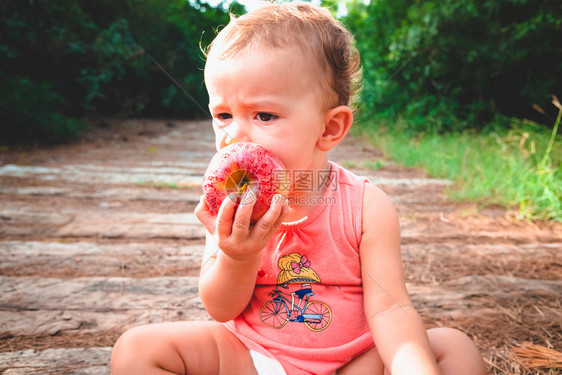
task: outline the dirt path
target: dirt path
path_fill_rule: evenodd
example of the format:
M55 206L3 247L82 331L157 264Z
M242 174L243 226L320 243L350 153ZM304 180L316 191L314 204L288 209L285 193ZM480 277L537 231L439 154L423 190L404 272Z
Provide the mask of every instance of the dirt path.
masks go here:
M207 163L215 151L209 124L198 122L125 121L94 130L86 140L74 145L23 152L8 150L0 155L0 374L107 374L111 347L120 333L128 327L149 322L208 319L197 294L197 280L203 241L203 230L192 213L200 194L200 182ZM489 209L478 213L473 206L452 204L443 197L449 181L428 178L423 172L394 165L357 139L349 139L332 154L331 158L370 178L387 192L396 204L401 218L404 257L408 286L415 304L429 326L449 326L461 328L477 341L492 373L525 373L514 360L511 348L519 342L528 341L562 350L561 298L562 292L562 229L560 225L515 222L503 209ZM382 160L382 168L375 171L362 168L364 161Z

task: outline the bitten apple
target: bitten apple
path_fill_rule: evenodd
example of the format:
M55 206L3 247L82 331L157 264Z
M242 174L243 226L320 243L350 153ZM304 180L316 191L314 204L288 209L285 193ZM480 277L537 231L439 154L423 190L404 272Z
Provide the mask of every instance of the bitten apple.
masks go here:
M254 223L267 212L272 202L273 197L277 194L285 197L289 194L290 185L289 176L280 159L264 147L254 143L246 142L237 142L223 148L213 157L205 174L203 184L203 192L208 205L213 213L217 213L224 199L230 194L235 194L238 199L238 204L244 204L251 193L256 195L256 200L251 217L251 222Z

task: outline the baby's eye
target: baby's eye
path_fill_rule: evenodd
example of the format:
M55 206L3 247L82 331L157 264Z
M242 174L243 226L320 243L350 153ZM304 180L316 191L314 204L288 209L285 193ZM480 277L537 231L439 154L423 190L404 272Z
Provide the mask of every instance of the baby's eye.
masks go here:
M232 118L232 115L228 113L220 113L216 115L216 118L220 121L224 121Z
M265 122L269 122L279 117L277 116L269 113L265 113L261 112L263 113L258 113L257 116L258 120Z

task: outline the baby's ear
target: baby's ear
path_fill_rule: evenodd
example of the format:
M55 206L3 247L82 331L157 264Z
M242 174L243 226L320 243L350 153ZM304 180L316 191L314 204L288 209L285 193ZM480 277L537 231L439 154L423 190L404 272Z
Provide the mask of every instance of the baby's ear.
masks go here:
M322 151L328 151L334 147L344 139L352 124L353 120L353 111L347 106L338 106L327 111L324 120L324 130L317 142L317 147Z

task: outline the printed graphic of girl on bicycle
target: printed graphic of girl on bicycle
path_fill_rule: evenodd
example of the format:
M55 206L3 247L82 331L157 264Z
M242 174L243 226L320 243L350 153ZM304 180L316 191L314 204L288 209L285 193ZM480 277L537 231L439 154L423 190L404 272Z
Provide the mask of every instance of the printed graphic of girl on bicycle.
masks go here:
M269 293L273 300L267 302L260 311L260 318L264 324L278 329L283 327L289 322L293 322L304 323L311 331L321 331L327 328L331 321L331 311L328 305L322 302L310 300L313 295L311 283L316 283L320 282L320 278L314 270L310 268L311 264L310 260L304 255L293 253L279 259L279 267L282 269L278 276L278 284L273 291ZM300 284L300 289L297 289L290 293L291 299L288 298L288 293L282 292L279 288L289 289L291 284Z

